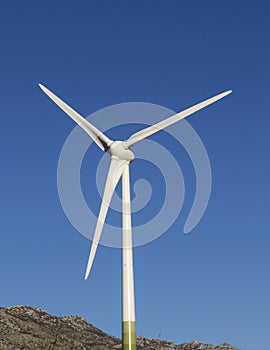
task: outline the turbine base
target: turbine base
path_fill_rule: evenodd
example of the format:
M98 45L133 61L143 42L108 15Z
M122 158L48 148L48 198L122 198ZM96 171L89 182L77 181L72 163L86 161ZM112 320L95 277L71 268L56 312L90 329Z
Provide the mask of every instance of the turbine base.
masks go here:
M122 324L122 350L136 350L136 326L135 321L123 321Z

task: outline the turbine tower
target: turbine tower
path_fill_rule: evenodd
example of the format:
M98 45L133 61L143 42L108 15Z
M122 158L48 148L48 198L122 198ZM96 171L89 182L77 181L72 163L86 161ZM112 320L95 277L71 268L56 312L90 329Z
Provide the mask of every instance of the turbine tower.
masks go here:
M93 262L113 193L122 176L122 350L136 350L135 308L134 287L133 259L132 248L132 230L131 219L130 196L130 183L129 166L135 157L130 147L142 140L171 125L230 94L231 90L225 92L217 95L155 124L135 133L125 141L114 141L110 139L104 134L44 86L39 84L40 88L68 115L85 131L102 150L110 154L111 160L96 226L84 279L88 278Z

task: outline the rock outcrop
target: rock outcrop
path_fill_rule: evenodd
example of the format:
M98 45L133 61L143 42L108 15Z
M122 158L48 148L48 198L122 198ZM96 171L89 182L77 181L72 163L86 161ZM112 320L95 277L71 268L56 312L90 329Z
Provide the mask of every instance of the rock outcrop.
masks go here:
M95 327L79 316L70 316L58 317L52 316L40 308L33 308L25 306L15 306L7 308L0 308L0 350L114 350L122 348L120 339L107 334ZM150 339L139 336L137 338L137 350L234 350L238 350L228 344L224 343L217 346L207 344L203 344L197 341L177 345L171 342L155 339Z

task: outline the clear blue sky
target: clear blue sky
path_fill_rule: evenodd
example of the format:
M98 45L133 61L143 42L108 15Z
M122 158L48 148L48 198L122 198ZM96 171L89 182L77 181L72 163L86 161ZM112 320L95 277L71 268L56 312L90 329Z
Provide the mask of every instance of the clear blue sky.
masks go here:
M269 350L270 275L269 188L269 140L270 6L268 1L135 1L51 1L30 1L0 2L0 38L1 170L0 271L1 281L0 302L2 306L25 304L43 308L56 315L79 314L95 325L116 336L120 336L121 324L121 255L118 249L100 247L90 280L85 283L83 276L90 243L73 228L65 217L58 198L56 182L56 172L59 153L74 124L44 96L36 83L43 82L86 116L100 109L116 103L138 101L155 103L177 111L227 89L234 89L233 95L208 110L187 119L203 140L210 159L213 175L213 189L207 212L192 234L185 236L182 232L188 207L164 236L150 244L134 250L137 311L137 332L148 337L160 337L179 343L196 339L208 343L228 342L244 350Z

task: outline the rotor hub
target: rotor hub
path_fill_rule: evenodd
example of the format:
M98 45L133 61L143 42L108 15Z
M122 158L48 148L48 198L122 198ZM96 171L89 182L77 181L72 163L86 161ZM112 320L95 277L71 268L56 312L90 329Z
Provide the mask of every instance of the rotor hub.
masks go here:
M135 159L134 153L129 149L125 141L115 141L110 145L109 152L110 153L112 157L113 156L117 157L118 159L126 161L131 162Z

